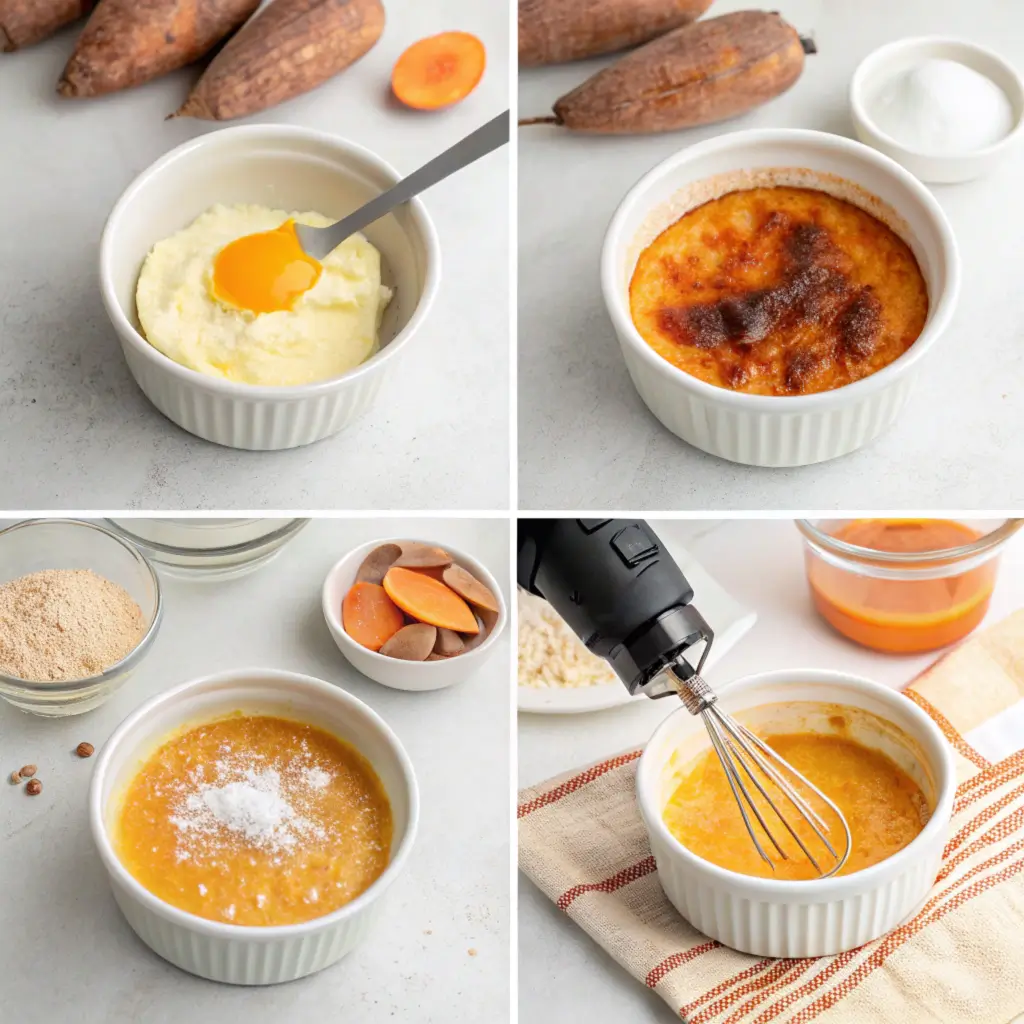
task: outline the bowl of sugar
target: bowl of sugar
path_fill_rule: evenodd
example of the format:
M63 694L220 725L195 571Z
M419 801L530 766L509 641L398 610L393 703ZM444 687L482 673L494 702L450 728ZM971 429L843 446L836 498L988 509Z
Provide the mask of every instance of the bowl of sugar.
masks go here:
M893 158L923 182L952 183L972 180L987 175L1024 135L1024 80L1010 63L991 50L965 40L941 37L917 37L899 40L876 49L861 62L851 80L849 101L855 130L859 140Z

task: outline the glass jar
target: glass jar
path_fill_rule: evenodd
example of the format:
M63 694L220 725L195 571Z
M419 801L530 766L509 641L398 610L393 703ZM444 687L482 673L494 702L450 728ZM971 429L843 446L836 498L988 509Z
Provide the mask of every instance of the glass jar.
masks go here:
M958 641L975 629L987 612L997 573L999 553L1024 520L893 519L797 520L797 526L804 538L806 571L812 599L819 614L841 634L863 646L888 653L918 653L937 649Z

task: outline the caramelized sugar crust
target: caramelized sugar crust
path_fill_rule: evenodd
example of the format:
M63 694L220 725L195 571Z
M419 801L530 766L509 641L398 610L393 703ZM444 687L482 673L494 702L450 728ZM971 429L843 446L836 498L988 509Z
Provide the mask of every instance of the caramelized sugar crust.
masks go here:
M667 228L641 253L630 286L631 315L638 331L651 347L673 365L713 385L753 394L788 396L832 390L873 374L903 354L921 334L928 312L927 289L918 265L908 246L884 223L854 205L817 190L779 186L734 191L693 209Z

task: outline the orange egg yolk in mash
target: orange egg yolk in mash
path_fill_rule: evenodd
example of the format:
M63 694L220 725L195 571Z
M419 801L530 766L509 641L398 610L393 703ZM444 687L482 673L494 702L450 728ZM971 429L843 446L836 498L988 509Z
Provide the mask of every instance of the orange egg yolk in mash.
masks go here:
M223 247L215 258L213 272L213 288L217 298L231 305L257 313L290 310L297 299L315 285L322 271L320 262L306 254L300 244L293 220L288 220L276 229L243 236Z

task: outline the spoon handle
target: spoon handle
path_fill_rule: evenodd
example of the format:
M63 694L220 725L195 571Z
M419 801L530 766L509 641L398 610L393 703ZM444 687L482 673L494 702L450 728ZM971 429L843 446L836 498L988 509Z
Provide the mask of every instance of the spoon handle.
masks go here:
M307 253L317 258L323 258L344 240L385 215L399 205L508 142L510 134L510 111L506 110L486 124L351 214L324 229L310 229L301 225L297 226L300 242Z

